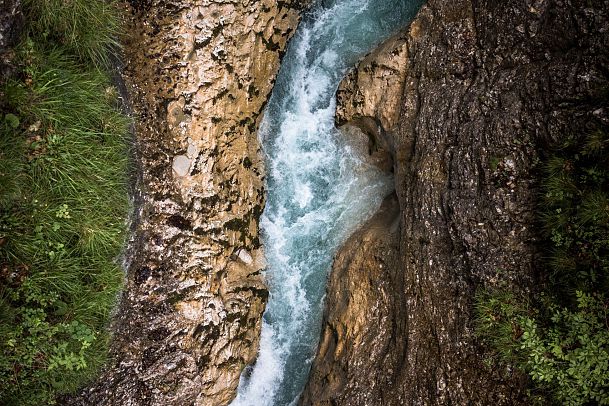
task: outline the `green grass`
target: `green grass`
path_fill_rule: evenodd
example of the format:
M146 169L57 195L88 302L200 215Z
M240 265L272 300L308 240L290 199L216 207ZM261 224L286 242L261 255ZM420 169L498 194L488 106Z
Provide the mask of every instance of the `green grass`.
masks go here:
M584 136L570 138L547 159L541 183L542 191L539 208L539 214L542 233L546 240L545 283L544 292L537 298L524 298L506 290L480 291L476 298L477 334L492 350L496 363L508 363L527 373L532 383L531 402L548 403L564 405L609 405L609 266L609 132L601 128Z
M29 18L23 41L17 48L19 74L1 85L0 141L0 405L52 405L57 395L73 392L95 376L106 360L109 335L106 328L124 276L120 266L120 255L124 244L129 203L127 190L128 148L128 120L119 110L116 90L100 67L107 62L108 49L115 45L114 38L119 22L116 4L103 1L25 1L25 13Z
M24 10L30 32L45 42L58 44L66 51L86 62L92 62L98 66L107 66L109 53L108 51L118 49L117 34L120 28L120 14L116 1L91 0L23 0Z
M477 334L493 344L495 362L523 363L525 360L518 347L513 344L521 338L523 333L522 326L523 322L527 317L533 315L529 302L506 290L489 291L479 290L476 295Z

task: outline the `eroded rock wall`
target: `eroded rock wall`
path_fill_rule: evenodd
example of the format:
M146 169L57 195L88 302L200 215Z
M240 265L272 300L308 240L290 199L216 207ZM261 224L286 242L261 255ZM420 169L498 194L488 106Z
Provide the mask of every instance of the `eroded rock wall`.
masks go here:
M258 220L264 206L263 169L256 133L262 110L270 94L283 50L298 21L298 5L291 1L135 0L129 5L124 75L134 113L136 158L138 169L135 202L136 209L132 237L126 257L127 267L126 285L113 323L112 362L99 379L72 402L84 405L225 405L233 398L242 368L254 360L258 346L262 315L268 295L260 270L265 266L259 239Z
M375 231L384 226L377 217L366 224L338 253L330 279L320 347L301 405L452 405L526 404L523 378L510 369L487 365L473 330L472 302L476 289L501 286L526 292L534 291L538 258L535 227L536 181L542 152L571 134L580 134L600 124L609 124L606 102L609 83L609 1L509 1L430 0L405 32L388 41L366 59L342 82L338 95L337 122L358 124L376 143L392 152L399 210L399 227L394 234Z

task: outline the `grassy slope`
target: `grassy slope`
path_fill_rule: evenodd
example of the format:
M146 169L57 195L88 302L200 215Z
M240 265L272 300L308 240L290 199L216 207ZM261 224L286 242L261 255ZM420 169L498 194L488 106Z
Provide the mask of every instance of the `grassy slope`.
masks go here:
M105 327L122 283L122 273L118 260L124 241L129 204L126 186L128 120L119 112L116 92L103 70L120 22L116 4L100 0L30 0L24 2L27 25L23 40L16 50L21 73L2 86L0 135L0 404L31 405L51 404L56 394L73 391L94 376L106 358L108 337Z

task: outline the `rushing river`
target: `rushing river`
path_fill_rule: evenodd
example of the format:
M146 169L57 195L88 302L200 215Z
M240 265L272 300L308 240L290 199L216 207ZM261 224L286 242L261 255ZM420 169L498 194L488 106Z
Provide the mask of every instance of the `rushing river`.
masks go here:
M260 350L256 364L243 373L234 406L287 406L295 403L306 382L319 337L323 298L327 276L335 252L354 230L375 212L382 200L393 188L391 178L365 162L358 149L351 147L343 135L334 127L335 93L341 78L360 57L411 19L420 5L420 0L339 0L320 4L304 18L288 48L260 131L267 169L267 204L261 220L261 226L268 264L266 272L270 295L263 321Z

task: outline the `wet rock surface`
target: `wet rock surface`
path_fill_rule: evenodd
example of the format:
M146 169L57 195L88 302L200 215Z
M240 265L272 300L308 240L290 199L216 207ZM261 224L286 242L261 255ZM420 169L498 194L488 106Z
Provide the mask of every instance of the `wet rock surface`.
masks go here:
M337 255L329 284L320 347L312 368L310 381L301 398L302 405L405 405L526 404L524 378L510 369L486 365L484 350L474 336L472 302L476 289L500 286L533 293L539 256L535 227L536 181L543 153L567 137L609 124L607 101L609 85L609 1L446 1L430 0L406 31L385 43L345 79L338 92L337 122L357 124L393 156L399 210L397 231L380 233L390 223L387 206L348 241Z
M262 109L270 93L282 53L298 19L297 6L289 1L209 1L152 0L131 2L125 47L125 78L135 119L135 146L138 168L132 236L126 256L127 266L126 284L113 324L112 361L101 377L70 403L83 405L225 405L233 398L242 369L254 360L258 346L262 315L268 295L260 270L265 266L258 236L258 220L264 205L263 170L256 133Z
M378 48L366 56L358 65L357 69L352 69L341 82L337 91L337 104L335 120L338 126L348 123L357 125L370 134L372 138L383 140L384 134L394 128L398 122L404 85L406 78L406 65L408 61L408 49L406 39L407 33L399 33L381 44ZM384 145L384 150L388 147Z

